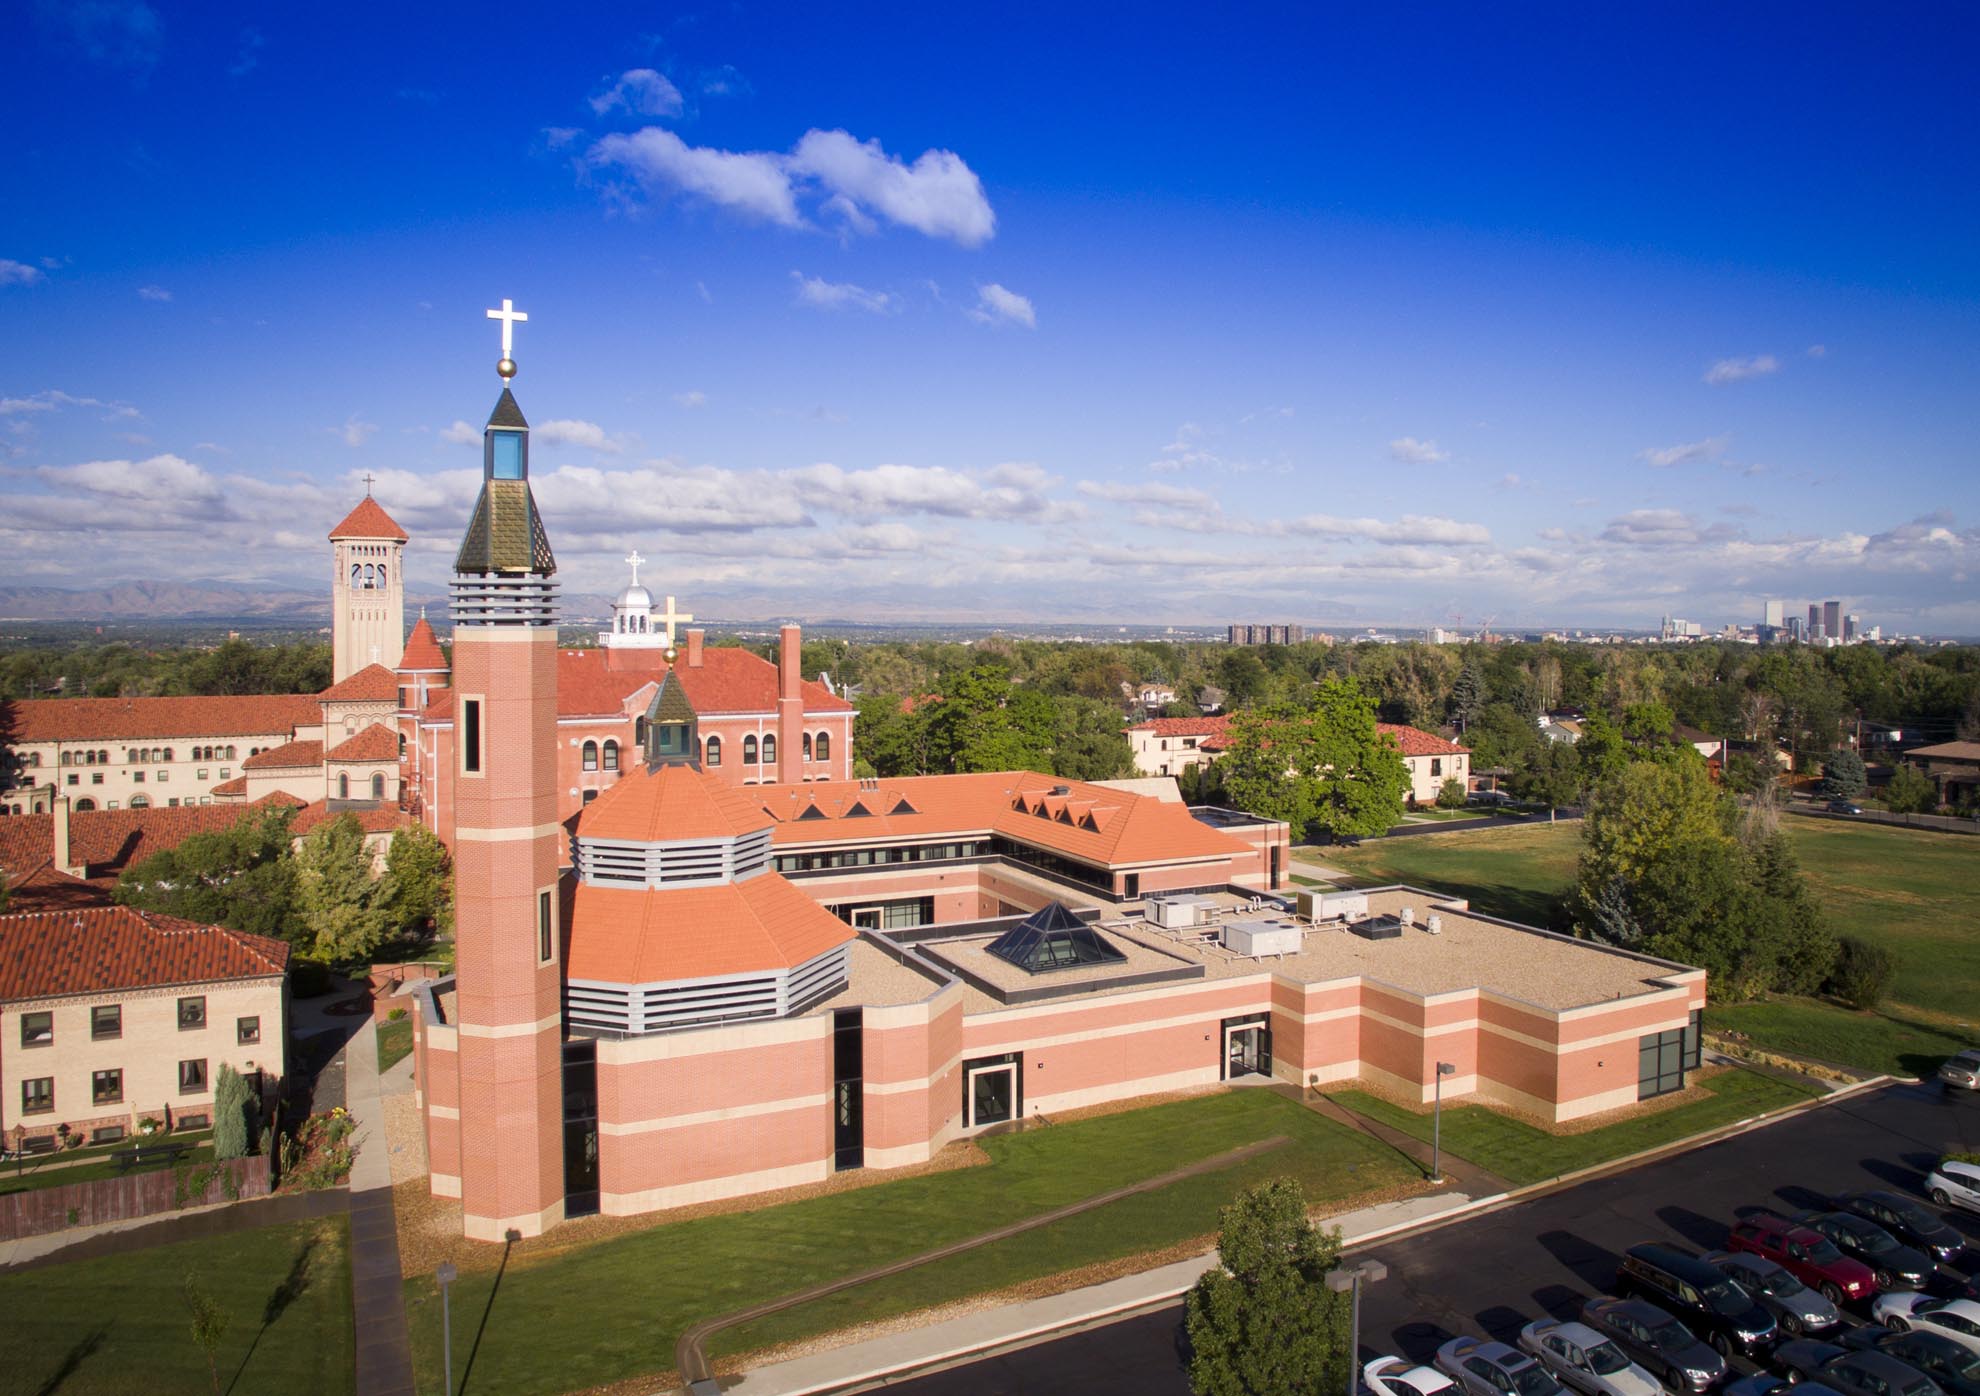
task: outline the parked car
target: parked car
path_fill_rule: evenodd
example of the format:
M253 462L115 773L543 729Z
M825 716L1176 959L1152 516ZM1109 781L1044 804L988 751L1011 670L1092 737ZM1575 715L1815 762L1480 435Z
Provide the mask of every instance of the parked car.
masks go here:
M1847 1393L1860 1393L1864 1396L1945 1396L1942 1388L1918 1370L1887 1354L1873 1350L1847 1352L1824 1364L1811 1375L1822 1384Z
M1901 1243L1926 1253L1938 1262L1954 1261L1964 1249L1964 1238L1961 1233L1919 1203L1889 1190L1865 1190L1841 1194L1832 1200L1835 1206L1868 1219L1886 1230Z
M1467 803L1478 806L1497 807L1507 806L1513 803L1513 797L1506 792L1494 790L1476 790L1467 795Z
M1980 1211L1980 1164L1945 1157L1926 1177L1926 1191L1935 1203L1941 1206L1958 1206L1968 1210Z
M1828 1239L1845 1254L1869 1266L1880 1290L1924 1289L1937 1272L1936 1263L1926 1254L1899 1241L1875 1222L1851 1212L1827 1211L1802 1214L1797 1220Z
M1656 1305L1640 1300L1599 1297L1586 1301L1581 1311L1581 1321L1612 1339L1624 1354L1653 1374L1673 1393L1702 1393L1725 1381L1728 1369L1724 1357L1696 1338L1680 1321Z
M1980 1396L1980 1354L1941 1333L1871 1326L1854 1329L1843 1335L1842 1343L1849 1348L1878 1350L1898 1359L1929 1377L1951 1396Z
M1362 1372L1364 1388L1373 1396L1454 1396L1457 1388L1452 1379L1430 1367L1412 1364L1399 1356L1388 1355L1377 1358L1364 1365Z
M1848 1352L1848 1348L1830 1341L1811 1339L1798 1339L1780 1343L1769 1358L1775 1369L1791 1383L1796 1385L1810 1379L1828 1363Z
M1816 1289L1834 1305L1868 1298L1878 1291L1873 1270L1861 1262L1845 1255L1822 1234L1769 1213L1759 1213L1741 1219L1731 1227L1727 1249L1757 1255L1783 1266L1804 1283Z
M1532 1321L1521 1330L1517 1346L1535 1357L1567 1387L1590 1396L1660 1396L1662 1389L1656 1379L1625 1356L1607 1336L1579 1322L1548 1319Z
M1838 798L1827 801L1826 810L1831 813L1851 815L1860 815L1864 813L1863 807L1850 800Z
M1872 1315L1876 1321L1893 1329L1914 1329L1941 1334L1980 1355L1980 1304L1969 1298L1940 1299L1913 1292L1899 1292L1880 1297L1873 1306Z
M1770 1373L1760 1372L1728 1383L1721 1391L1720 1396L1775 1396L1786 1391L1788 1384L1781 1378Z
M1618 1272L1618 1292L1647 1300L1680 1318L1688 1328L1711 1343L1724 1357L1737 1353L1749 1356L1769 1348L1778 1338L1778 1329L1772 1314L1732 1279L1690 1252L1661 1244L1642 1244L1628 1249Z
M1839 1309L1815 1289L1810 1288L1785 1267L1758 1254L1717 1250L1702 1258L1738 1284L1773 1314L1783 1336L1792 1337L1825 1333L1841 1322Z
M1980 1089L1980 1048L1964 1050L1955 1054L1942 1063L1937 1074L1940 1081L1947 1086L1968 1090Z
M1460 1336L1440 1346L1434 1360L1437 1368L1452 1378L1465 1396L1565 1396L1557 1381L1532 1357L1497 1341Z

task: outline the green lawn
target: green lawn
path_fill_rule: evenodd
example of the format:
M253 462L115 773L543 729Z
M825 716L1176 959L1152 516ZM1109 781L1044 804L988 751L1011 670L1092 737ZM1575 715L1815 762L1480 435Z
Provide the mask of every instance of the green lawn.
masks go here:
M20 1272L0 1273L0 1388L25 1393L88 1393L93 1396L198 1396L213 1390L206 1359L191 1339L182 1283L188 1272L224 1312L228 1320L217 1363L222 1391L292 1393L296 1396L342 1396L353 1388L352 1307L345 1218L336 1218L261 1229Z
M1442 1141L1445 1150L1520 1186L1614 1159L1801 1101L1816 1093L1813 1089L1744 1070L1731 1070L1701 1082L1709 1097L1577 1134L1556 1135L1477 1104L1446 1107L1443 1112ZM1432 1119L1363 1092L1343 1091L1334 1096L1346 1108L1428 1141L1432 1132Z
M149 1172L171 1167L171 1163L160 1161L119 1169L105 1156L94 1161L66 1167L34 1166L31 1162L25 1171L17 1174L11 1165L0 1166L0 1195L99 1180L134 1173ZM194 1165L210 1162L213 1156L210 1135L186 1153L181 1161Z
M412 1019L408 1016L379 1023L376 1028L378 1069L381 1074L409 1055L413 1048L413 1026Z
M1974 1035L1941 1029L1906 1018L1899 1008L1870 1013L1852 1012L1831 1003L1800 999L1708 1007L1706 1021L1708 1029L1748 1033L1755 1045L1878 1072L1910 1076L1930 1075L1945 1057L1974 1043Z
M1218 1209L1241 1187L1271 1176L1297 1176L1316 1204L1407 1181L1416 1171L1397 1154L1269 1090L1255 1089L1190 1099L983 1141L992 1165L887 1183L774 1207L664 1225L510 1268L498 1284L490 1272L465 1273L452 1289L457 1377L486 1314L471 1390L478 1396L566 1391L670 1369L674 1342L686 1324L962 1239L1277 1134L1293 1142L1247 1163L1188 1180L721 1335L716 1352L736 1352L1175 1243L1216 1230ZM435 1284L419 1276L405 1287L421 1390L438 1388L440 1315Z
M1580 840L1578 822L1545 826L1529 825L1455 833L1365 841L1357 847L1325 847L1312 849L1313 860L1348 874L1359 886L1403 882L1468 898L1479 910L1544 927L1550 925L1560 893L1572 883Z

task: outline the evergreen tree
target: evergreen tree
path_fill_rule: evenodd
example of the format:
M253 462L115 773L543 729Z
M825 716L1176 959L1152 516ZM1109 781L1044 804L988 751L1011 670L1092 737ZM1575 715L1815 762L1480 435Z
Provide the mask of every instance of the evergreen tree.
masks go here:
M230 1064L222 1063L216 1076L213 1121L214 1154L217 1159L230 1159L246 1156L256 1151L259 1119L258 1108L248 1084Z
M1906 762L1896 768L1884 792L1884 801L1887 808L1894 813L1929 813L1937 809L1937 785L1932 779Z
M382 896L394 931L406 935L421 937L430 929L443 934L452 927L452 890L451 871L446 848L439 838L421 825L396 830L388 848Z
M1838 748L1830 753L1824 763L1821 790L1825 798L1847 800L1861 796L1867 787L1867 774L1863 760L1855 751L1848 748Z
M350 963L366 959L383 939L389 921L383 906L382 885L373 877L373 859L358 821L347 813L318 826L305 837L297 856L296 900L299 917L308 934L312 957L327 963Z
M1483 679L1474 665L1467 663L1460 671L1452 688L1449 703L1450 716L1460 732L1468 734L1471 724L1485 704L1485 687Z
M1619 948L1634 949L1639 947L1644 937L1643 929L1629 905L1627 884L1621 876L1611 877L1588 908L1591 938Z
M1196 1396L1294 1396L1339 1390L1344 1385L1350 1363L1347 1297L1326 1288L1325 1276L1340 1260L1339 1230L1322 1233L1308 1220L1302 1189L1295 1180L1283 1177L1243 1191L1221 1214L1218 1267L1205 1273L1187 1295L1185 1323L1191 1349L1187 1377Z

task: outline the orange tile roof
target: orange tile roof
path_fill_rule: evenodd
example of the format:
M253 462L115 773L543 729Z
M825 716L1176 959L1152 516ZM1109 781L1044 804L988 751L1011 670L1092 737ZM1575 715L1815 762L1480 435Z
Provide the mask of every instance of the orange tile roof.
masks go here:
M427 723L451 722L454 716L454 694L450 689L433 695L427 707L420 715L420 721Z
M329 750L322 758L329 762L377 762L397 759L398 754L398 735L395 729L383 723L373 723Z
M75 877L47 863L18 880L10 880L8 886L8 911L15 914L52 911L104 905L110 901L109 890L89 881Z
M43 741L77 742L239 736L289 735L299 726L313 725L322 719L317 697L311 695L232 695L154 698L95 698L20 700L4 704L14 723L9 740L16 744Z
M774 821L750 791L729 786L711 774L683 765L666 765L651 771L638 761L598 799L581 810L577 827L580 837L641 842L675 839L728 838L767 829Z
M1126 730L1150 733L1159 737L1222 737L1227 734L1230 722L1229 714L1196 718L1156 718L1134 724Z
M371 496L367 495L328 535L328 539L353 538L373 539L388 538L403 542L408 541L408 535Z
M374 663L366 666L318 694L319 702L346 701L397 701L398 681L395 673L381 664Z
M407 637L399 667L399 672L424 671L445 671L449 668L446 656L426 618L422 615L415 623Z
M292 832L299 836L306 834L322 823L347 814L357 820L361 828L368 834L393 832L402 827L410 827L418 822L415 818L395 806L385 806L335 811L329 809L326 801L317 801L299 807L291 825Z
M1445 738L1407 725L1377 722L1377 732L1393 737L1405 757L1438 756L1468 754L1469 749Z
M224 797L238 795L245 795L247 791L247 777L243 775L234 777L213 787L211 794L215 797Z
M321 741L310 739L290 742L264 750L247 758L242 764L244 770L287 769L321 765L324 757L324 747Z
M70 853L72 865L86 866L95 872L114 872L155 853L173 848L194 834L226 830L252 811L271 805L298 805L292 796L274 794L254 803L72 812L70 816ZM13 877L51 860L53 851L53 814L0 817L0 865Z
M669 667L656 651L615 651L599 648L562 651L559 672L559 716L617 714L628 697L650 683L657 683L670 672L675 673L696 712L704 717L736 713L775 713L779 694L777 666L750 651L724 645L705 649L700 667L679 663ZM801 687L805 712L852 712L854 707L815 680L803 680ZM630 666L625 657L638 654L641 662Z
M762 874L740 883L670 890L625 889L578 885L574 894L566 969L569 979L635 984L777 971L797 966L855 937L856 931L777 874Z
M290 948L282 941L118 906L0 916L0 999L9 1002L84 993L280 976L286 970Z

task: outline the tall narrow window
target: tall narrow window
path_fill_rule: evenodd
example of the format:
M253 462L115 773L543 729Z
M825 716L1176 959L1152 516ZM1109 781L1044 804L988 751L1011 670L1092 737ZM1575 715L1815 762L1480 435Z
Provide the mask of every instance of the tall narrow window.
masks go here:
M809 761L813 759L813 735L807 732L803 734L802 743L803 759Z
M742 762L746 766L758 764L758 740L754 735L744 737Z
M608 740L603 744L602 753L603 769L608 772L617 772L620 768L620 749L618 743L614 740Z
M375 773L371 779L371 800L376 801L382 801L384 797L384 787L385 779L382 773Z
M767 734L762 738L762 763L766 765L773 765L776 761L776 736Z
M462 757L464 773L478 774L482 771L481 756L481 705L479 700L468 699L462 702Z
M588 740L583 743L582 750L582 769L586 772L595 772L598 768L599 752L597 742Z
M722 762L722 742L720 736L711 736L706 739L705 746L705 763L709 768L719 767Z
M819 732L816 737L814 746L815 752L815 759L820 762L827 762L830 758L830 734L826 732Z
M553 930L551 908L551 892L541 890L538 897L539 940L539 960L546 963L551 960L553 952Z

